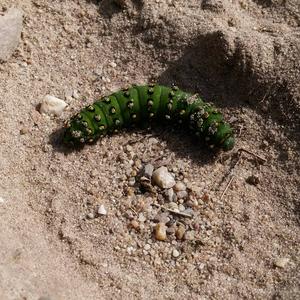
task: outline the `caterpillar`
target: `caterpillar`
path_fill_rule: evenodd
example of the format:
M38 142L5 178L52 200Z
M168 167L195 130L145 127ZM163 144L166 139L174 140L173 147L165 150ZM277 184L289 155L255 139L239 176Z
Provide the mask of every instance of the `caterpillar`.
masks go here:
M139 86L134 85L129 88L123 89L104 97L83 109L69 120L66 124L66 128L63 139L66 144L77 145L88 143L92 143L101 137L108 133L118 132L121 128L138 125L149 124L156 122L165 123L178 124L187 128L198 138L203 141L211 148L217 147L226 150L232 149L234 145L234 140L233 131L229 124L224 121L221 113L215 108L209 104L204 102L198 95L193 95L180 90L177 86L169 87L158 85L150 84Z

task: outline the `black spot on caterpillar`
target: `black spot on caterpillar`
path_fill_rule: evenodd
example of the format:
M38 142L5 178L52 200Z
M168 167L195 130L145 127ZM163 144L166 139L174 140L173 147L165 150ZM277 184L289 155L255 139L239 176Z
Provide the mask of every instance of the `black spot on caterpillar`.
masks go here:
M87 143L91 143L108 133L117 132L120 128L156 121L176 124L181 124L189 129L198 138L204 141L212 148L216 146L225 150L229 150L233 148L234 144L233 130L223 119L222 114L209 104L204 102L199 96L187 93L174 86L172 88L159 85L134 86L121 90L103 98L84 108L67 122L64 137L64 142L73 145L77 145Z

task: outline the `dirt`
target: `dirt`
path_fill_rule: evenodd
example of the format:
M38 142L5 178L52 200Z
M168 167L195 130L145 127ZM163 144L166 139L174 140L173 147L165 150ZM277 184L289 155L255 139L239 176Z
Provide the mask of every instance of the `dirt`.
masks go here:
M299 206L300 76L300 1L261 0L220 1L216 0L167 1L151 0L85 1L1 0L0 8L17 7L24 11L24 25L21 42L13 57L7 62L0 65L1 154L0 181L0 299L179 299L183 297L190 299L296 299L300 297L299 280ZM237 144L230 153L216 153L199 146L185 133L167 128L127 131L104 138L96 144L79 151L68 152L61 143L61 131L64 121L86 104L109 92L134 83L143 83L151 81L169 85L173 83L186 90L199 93L204 99L215 103L235 128ZM193 218L169 214L174 225L183 224L193 235L186 239L178 239L170 230L166 241L157 241L153 233L155 214L159 212L153 203L166 204L162 198L164 191L158 190L159 197L139 191L137 172L149 161L155 166L164 165L189 187L189 197L193 197ZM61 117L50 118L39 113L37 107L47 93L66 100L68 108ZM104 205L109 214L101 216L93 215L99 205ZM139 225L138 231L131 228L133 219ZM75 89L80 97L71 97ZM137 184L129 186L133 176ZM252 152L238 151L241 147Z

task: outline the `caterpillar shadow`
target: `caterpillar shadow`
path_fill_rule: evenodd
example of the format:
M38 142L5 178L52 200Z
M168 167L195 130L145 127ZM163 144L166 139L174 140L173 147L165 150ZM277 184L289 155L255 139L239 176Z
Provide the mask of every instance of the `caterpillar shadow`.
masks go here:
M202 165L209 164L214 161L220 152L218 149L210 149L200 141L195 139L195 136L188 134L187 130L181 128L177 128L170 125L166 126L159 125L148 128L125 128L117 134L108 134L108 138L113 138L119 134L124 134L124 132L129 134L137 133L141 136L145 136L141 142L141 138L133 139L129 139L129 144L133 144L143 142L146 146L148 138L154 137L165 142L169 150L175 153L176 157L181 158L188 158ZM76 152L80 152L85 147L99 147L98 140L88 144L80 146L70 146L63 143L64 128L60 128L52 133L50 136L49 141L55 151L63 153L66 155Z

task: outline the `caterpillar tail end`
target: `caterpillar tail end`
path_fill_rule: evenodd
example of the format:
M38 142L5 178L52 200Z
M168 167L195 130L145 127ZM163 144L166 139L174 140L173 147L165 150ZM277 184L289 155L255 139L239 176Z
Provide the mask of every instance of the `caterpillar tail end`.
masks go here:
M222 147L224 151L228 151L232 149L233 149L233 148L235 144L235 140L233 136L228 136L230 137L227 137L225 141L222 143Z

